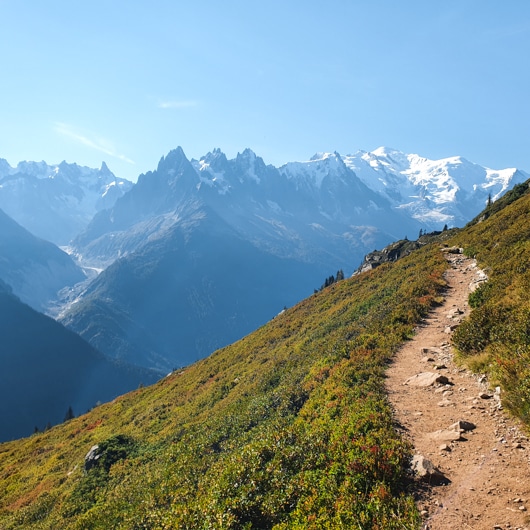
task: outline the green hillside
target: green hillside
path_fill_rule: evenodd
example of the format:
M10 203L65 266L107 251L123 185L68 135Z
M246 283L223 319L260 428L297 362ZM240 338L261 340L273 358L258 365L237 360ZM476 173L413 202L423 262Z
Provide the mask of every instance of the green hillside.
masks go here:
M517 186L510 192L490 206L456 237L455 241L464 248L465 253L476 258L479 265L488 275L489 280L470 296L470 304L473 309L472 316L455 331L454 343L460 354L460 358L475 370L488 373L493 384L501 386L504 391L503 404L528 425L530 424L530 191L528 182Z
M289 309L252 334L152 386L135 391L42 434L0 445L0 528L49 529L230 529L418 528L420 519L408 490L406 470L410 449L394 430L393 419L384 390L384 370L396 349L413 334L414 326L443 295L443 273L447 266L436 241L395 262L333 285ZM526 415L530 389L528 365L530 321L529 195L523 193L511 204L452 236L445 244L458 244L477 257L492 279L470 298L475 309L470 319L458 329L455 340L463 360L490 371L508 390L513 411ZM85 463L85 455L97 443L99 458Z

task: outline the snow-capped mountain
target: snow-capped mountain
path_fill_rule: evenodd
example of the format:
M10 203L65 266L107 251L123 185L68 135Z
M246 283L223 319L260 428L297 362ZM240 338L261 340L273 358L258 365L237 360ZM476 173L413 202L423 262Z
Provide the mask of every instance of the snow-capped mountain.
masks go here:
M99 213L82 234L73 241L73 248L83 262L102 267L134 250L147 238L154 238L183 215L183 209L191 201L197 201L210 207L246 240L278 256L320 263L324 267L337 266L353 270L356 261L360 261L366 251L419 230L420 224L403 212L393 208L389 201L366 186L343 162L339 154L330 155L316 161L289 164L279 169L267 164L248 148L231 161L218 149L197 160L188 160L179 147L162 158L156 171L141 175L136 185L110 209Z
M148 367L166 368L186 364L256 328L281 310L311 293L328 276L341 268L347 275L357 269L365 254L409 236L413 239L421 230L463 225L482 210L490 193L493 200L511 186L530 177L522 171L510 170L493 171L457 157L435 161L385 148L344 156L337 153L318 153L308 161L288 163L279 168L267 164L249 148L230 160L218 148L197 160L188 160L180 146L161 159L156 170L140 175L136 184L110 207L97 213L87 227L72 241L71 248L82 264L104 270L58 318L107 354Z
M308 172L319 166L315 179L306 176L304 166L295 164L280 169L267 164L249 148L230 161L217 149L198 160L188 160L180 147L161 159L156 170L140 176L136 185L111 208L97 214L84 232L73 241L72 248L82 263L106 269L60 317L61 321L106 353L146 366L168 367L186 364L250 332L288 306L311 294L330 274L340 269L352 273L367 252L419 230L419 224L391 206L388 200L371 190L334 154L318 162L310 162Z
M390 201L393 207L405 211L413 218L419 220L427 229L436 229L445 224L452 226L462 226L483 209L489 197L494 201L515 185L530 179L530 174L515 168L496 170L484 167L457 156L436 160L431 160L415 154L406 154L390 148L381 147L371 152L360 151L354 155L343 156L344 163L370 188Z
M103 162L100 170L63 162L58 165L49 165L44 162L21 162L15 167L11 167L6 160L0 158L0 206L5 212L33 234L59 245L65 245L83 229L98 211L113 206L116 200L132 187L132 183L124 179L117 178Z

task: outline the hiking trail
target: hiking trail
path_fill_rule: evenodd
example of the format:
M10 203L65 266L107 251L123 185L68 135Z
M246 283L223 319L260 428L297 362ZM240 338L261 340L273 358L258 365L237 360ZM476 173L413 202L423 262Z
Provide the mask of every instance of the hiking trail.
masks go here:
M453 361L451 334L461 321L469 314L468 297L472 287L485 280L485 275L477 266L475 261L452 249L446 249L445 255L452 267L444 275L448 283L444 303L434 308L417 329L414 338L406 343L396 354L387 372L386 387L400 431L413 445L418 472L426 475L417 490L417 505L423 515L423 530L446 530L465 529L484 530L519 529L530 530L530 443L519 423L502 410L502 395L499 389L490 388L486 377L475 374L456 365Z

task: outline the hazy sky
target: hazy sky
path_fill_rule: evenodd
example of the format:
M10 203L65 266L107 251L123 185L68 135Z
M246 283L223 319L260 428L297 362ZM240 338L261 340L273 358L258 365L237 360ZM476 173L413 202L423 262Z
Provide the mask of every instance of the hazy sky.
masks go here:
M98 167L103 159L117 175L135 180L139 174L155 168L160 158L180 144L189 158L198 158L218 146L231 158L248 146L272 165L310 158L316 151L338 151L342 155L383 145L433 158L458 155L495 169L517 166L530 172L530 1L524 0L368 0L194 1L161 0L0 0L0 156L13 165L22 160L66 161Z

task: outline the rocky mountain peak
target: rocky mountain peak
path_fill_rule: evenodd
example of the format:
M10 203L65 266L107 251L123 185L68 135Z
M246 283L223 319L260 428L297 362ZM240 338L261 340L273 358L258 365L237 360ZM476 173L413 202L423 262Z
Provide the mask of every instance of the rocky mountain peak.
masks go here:
M200 166L200 170L208 169L208 168L214 171L224 171L227 169L228 161L226 156L219 148L215 148L214 150L201 157L199 162Z
M165 157L163 156L160 161L157 168L157 172L162 173L173 171L171 170L177 171L181 169L183 165L189 162L182 148L183 147L178 146L177 148L170 151Z

